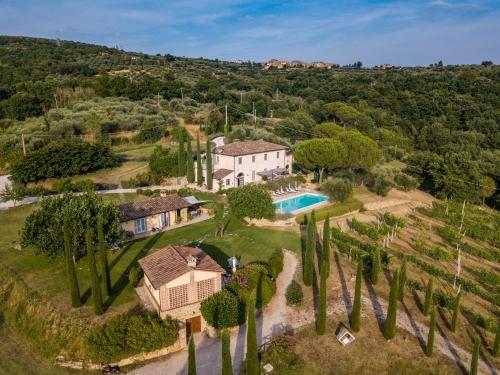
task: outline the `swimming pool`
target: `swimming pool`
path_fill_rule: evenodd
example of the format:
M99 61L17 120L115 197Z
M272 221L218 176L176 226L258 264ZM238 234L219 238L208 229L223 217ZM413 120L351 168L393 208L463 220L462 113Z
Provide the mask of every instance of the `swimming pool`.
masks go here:
M328 197L320 194L305 193L300 195L285 199L277 201L274 203L278 211L282 213L296 213L307 208L311 208L324 202L328 200Z

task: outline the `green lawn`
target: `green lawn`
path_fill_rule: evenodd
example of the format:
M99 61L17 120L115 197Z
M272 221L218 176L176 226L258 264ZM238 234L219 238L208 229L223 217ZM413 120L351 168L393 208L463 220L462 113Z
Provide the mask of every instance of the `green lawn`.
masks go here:
M333 203L319 208L315 210L316 217L317 221L321 221L326 219L327 215L330 215L330 217L340 216L353 211L362 209L363 205L360 201L354 198L348 198L345 202L339 203ZM296 222L300 223L304 222L304 217L306 214L310 214L310 211L305 214L300 214L296 216Z
M297 252L301 248L298 234L291 231L281 231L245 225L235 220L231 221L223 238L215 238L216 223L213 219L203 222L160 233L149 237L128 243L120 250L113 254L109 253L109 261L111 269L111 277L114 293L104 304L112 311L124 311L137 303L134 290L128 285L128 272L137 265L139 259L169 244L198 246L202 248L225 268L227 258L234 255L241 257L242 264L255 260L266 260L276 248L286 248ZM41 255L37 255L30 249L16 250L13 245L18 239L18 233L23 224L25 217L38 205L28 205L0 212L0 263L13 269L32 287L46 294L63 311L69 311L70 305L64 264L61 258L53 260ZM77 263L77 272L81 291L86 305L91 305L89 275L85 257ZM91 308L78 310L78 314L92 316ZM121 199L110 196L106 199Z

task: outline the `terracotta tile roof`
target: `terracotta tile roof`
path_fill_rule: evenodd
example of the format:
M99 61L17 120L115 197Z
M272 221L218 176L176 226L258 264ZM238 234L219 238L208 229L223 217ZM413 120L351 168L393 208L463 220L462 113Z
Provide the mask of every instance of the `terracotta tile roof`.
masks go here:
M168 246L149 255L139 260L139 264L155 289L156 289L181 276L189 272L192 268L188 266L187 260L189 256L195 257L197 261L195 270L209 271L218 272L224 274L225 270L207 254L199 248L191 247L184 247L169 245Z
M220 180L222 179L233 172L232 170L226 169L217 169L213 174L213 179Z
M261 140L251 140L249 141L236 141L232 143L222 146L217 147L214 149L214 153L223 155L232 156L236 156L252 154L276 151L289 149L285 146L276 144Z
M164 197L157 197L149 199L121 204L118 207L121 213L121 222L123 222L136 219L174 210L177 209L186 208L191 205L178 195L169 195Z

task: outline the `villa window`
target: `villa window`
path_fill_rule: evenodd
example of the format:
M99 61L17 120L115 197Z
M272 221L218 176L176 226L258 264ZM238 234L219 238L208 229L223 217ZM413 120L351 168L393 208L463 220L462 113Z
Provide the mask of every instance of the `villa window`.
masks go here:
M226 179L226 186L229 186L230 184L230 179Z
M242 157L239 157L238 160L238 164L241 165L242 163Z
M142 233L146 232L146 222L145 218L140 218L135 220L135 229L136 233Z
M264 154L264 160L267 161L267 154Z
M280 153L278 151L277 153L277 158L281 157L280 156Z
M213 294L214 294L215 288L215 280L216 279L212 278L210 279L204 280L197 282L197 291L198 301L203 300L209 297Z
M216 164L220 163L219 162L219 156L217 156L216 159Z
M254 154L252 157L252 162L255 162L256 161L256 157Z
M188 304L188 284L184 284L186 285L183 285L171 288L168 289L170 305L170 308L174 308L186 305Z

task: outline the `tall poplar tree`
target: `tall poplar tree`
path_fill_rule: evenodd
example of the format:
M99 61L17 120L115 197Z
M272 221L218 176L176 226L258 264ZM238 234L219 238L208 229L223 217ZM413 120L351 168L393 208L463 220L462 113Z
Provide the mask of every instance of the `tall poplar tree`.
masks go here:
M256 290L254 289L250 295L247 304L247 335L246 339L247 345L247 350L245 360L245 375L259 375L259 368L258 347L256 329L255 311L256 297Z
M196 365L195 344L193 335L191 335L189 339L188 348L188 375L195 375L197 374Z
M213 186L213 181L212 164L211 143L211 142L207 137L206 148L206 185L208 190L212 190Z
M106 243L104 235L104 231L103 227L104 225L104 221L103 214L99 213L97 220L97 225L98 245L101 274L101 280L105 297L111 295L111 285L110 274L107 256L106 247Z
M198 134L197 138L196 151L196 160L197 164L196 173L196 181L198 186L202 186L203 181L202 178L203 174L202 167L201 152L199 136Z
M96 315L101 315L103 312L102 300L102 296L96 264L95 257L93 239L93 232L92 228L87 228L86 233L86 242L87 256L90 275L91 286L94 309Z
M195 179L194 172L193 158L192 151L191 140L188 134L187 139L187 147L186 156L187 154L186 161L186 175L188 183L193 183Z
M436 322L435 313L435 309L436 308L432 307L430 313L430 323L428 335L427 344L425 353L428 357L432 356L433 352L434 342L435 330Z
M328 278L330 274L330 219L330 215L328 214L324 222L323 231L322 257L322 261L324 261L326 269L326 274Z
M233 371L231 355L230 350L230 336L228 330L223 330L221 336L221 375L233 375Z
M389 303L386 319L384 325L384 337L388 340L394 338L396 329L397 310L397 306L398 298L397 300L399 277L399 273L397 269L393 275L390 288Z
M379 275L382 267L381 263L381 259L380 248L377 246L373 254L372 259L372 267L370 277L372 284L377 284L379 280Z
M71 295L71 299L72 307L80 307L82 304L79 288L77 276L74 263L72 247L71 242L71 238L69 222L69 218L65 215L63 225L64 244L64 248L66 264L68 280L70 288Z
M184 136L184 128L180 127L179 129L178 142L178 175L183 177L186 173L186 155L184 141L185 143Z
M433 298L433 279L429 279L426 289L426 290L423 313L426 317L429 313L429 310L431 306Z
M460 291L457 295L455 301L452 318L451 327L451 331L454 332L456 331L457 324L460 311L460 301L462 293L462 291Z
M399 274L399 283L398 288L399 286L398 293L398 300L402 302L404 298L404 294L407 281L407 273L406 269L407 265L406 258L403 258L400 269Z
M478 371L478 364L481 341L480 337L477 335L475 338L472 355L471 360L470 371L470 375L477 375Z
M361 291L363 272L363 262L361 258L358 262L357 269L355 284L355 290L353 306L352 310L351 323L351 327L354 332L358 332L360 330L361 310Z
M307 231L306 246L304 258L304 268L303 272L304 284L307 286L311 286L313 281L314 263L314 254L316 247L316 230L315 223L312 217L308 220Z
M317 315L316 326L316 331L319 336L325 334L326 324L327 297L327 283L326 264L324 260L321 263L320 277L319 302Z

